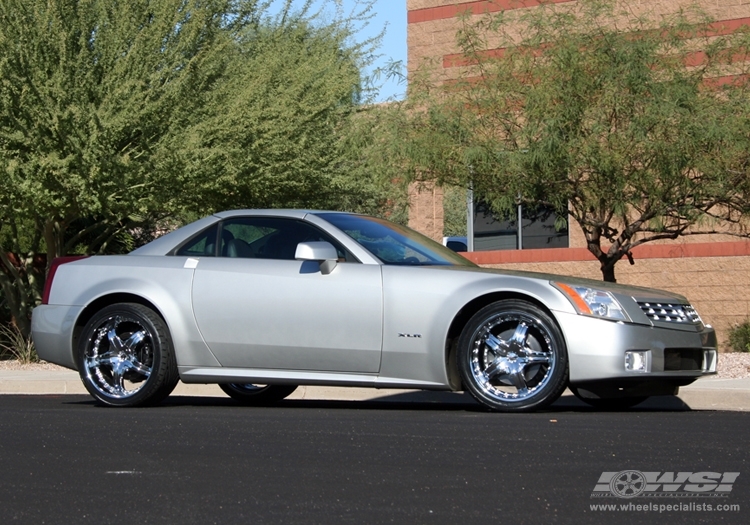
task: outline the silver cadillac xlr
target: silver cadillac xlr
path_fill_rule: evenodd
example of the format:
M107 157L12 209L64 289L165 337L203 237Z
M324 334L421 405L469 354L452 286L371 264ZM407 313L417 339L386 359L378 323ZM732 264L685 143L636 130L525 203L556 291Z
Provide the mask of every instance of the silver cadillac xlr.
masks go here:
M650 396L675 394L678 388L716 370L716 337L684 297L668 292L553 275L483 269L437 243L409 229L381 219L348 213L287 210L238 210L214 214L165 235L127 255L56 259L51 266L42 303L33 312L33 336L40 358L78 371L89 393L101 403L114 406L153 405L169 395L179 380L188 383L216 383L231 397L245 404L267 404L286 398L299 385L320 385L466 391L491 410L514 412L538 410L555 401L567 387L581 399L598 408L626 408Z

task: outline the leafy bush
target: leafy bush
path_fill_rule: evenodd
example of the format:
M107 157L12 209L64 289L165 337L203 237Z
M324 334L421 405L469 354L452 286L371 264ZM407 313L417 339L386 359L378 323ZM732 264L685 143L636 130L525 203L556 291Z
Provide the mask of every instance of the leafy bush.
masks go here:
M39 361L39 359L32 341L30 337L24 337L20 329L14 324L0 324L0 357L7 358L16 359L22 363L26 364Z
M738 352L750 352L750 319L743 322L732 327L729 333L729 344L731 351Z

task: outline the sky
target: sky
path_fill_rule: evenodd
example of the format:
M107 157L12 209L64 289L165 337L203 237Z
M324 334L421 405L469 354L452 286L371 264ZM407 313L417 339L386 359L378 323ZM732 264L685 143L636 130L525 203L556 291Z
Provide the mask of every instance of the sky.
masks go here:
M359 27L355 37L358 42L364 41L377 35L385 28L385 34L377 52L380 56L365 74L371 74L377 67L383 67L390 61L401 61L403 65L402 71L405 75L407 53L406 36L407 19L406 0L373 0L373 16L364 27ZM403 99L405 95L406 85L394 79L388 80L381 77L377 84L382 84L376 102L385 101L389 99ZM345 15L351 13L362 0L316 0L320 5L341 3Z
M406 32L407 22L406 0L375 0L373 13L375 15L368 26L359 31L360 38L365 39L376 34L385 27L386 32L383 38L379 51L382 56L375 65L383 66L390 60L403 62L403 72L405 73L407 55ZM406 84L399 84L394 79L383 85L379 94L378 101L384 101L391 97L402 99L405 93ZM355 0L343 0L344 6L355 3Z

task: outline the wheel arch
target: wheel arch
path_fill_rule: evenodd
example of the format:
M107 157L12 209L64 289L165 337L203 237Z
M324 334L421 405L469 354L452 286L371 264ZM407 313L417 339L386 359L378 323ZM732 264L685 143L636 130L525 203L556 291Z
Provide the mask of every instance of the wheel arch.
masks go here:
M484 294L476 297L464 305L455 315L449 327L445 343L445 355L446 369L450 385L453 390L461 390L462 386L456 358L456 353L460 336L465 326L474 315L486 306L501 300L512 299L523 300L533 304L543 310L556 324L563 338L564 334L554 313L540 300L530 295L514 291L497 291Z
M76 350L80 335L84 327L93 316L102 309L115 304L124 303L135 303L150 308L164 321L168 329L168 324L164 315L151 301L139 295L125 292L117 292L104 295L97 298L87 305L81 312L76 320L73 331L72 349Z

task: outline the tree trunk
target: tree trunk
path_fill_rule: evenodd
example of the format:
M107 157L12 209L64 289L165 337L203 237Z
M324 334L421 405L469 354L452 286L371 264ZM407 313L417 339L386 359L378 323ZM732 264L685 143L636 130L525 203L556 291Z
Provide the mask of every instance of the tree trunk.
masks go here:
M615 265L616 261L607 260L606 262L602 262L600 269L601 269L602 274L604 282L609 282L616 283L615 272Z
M45 276L49 270L53 260L61 255L60 250L61 246L60 245L58 232L59 228L59 223L54 220L49 220L45 223L44 230L44 238L47 249L47 259Z

